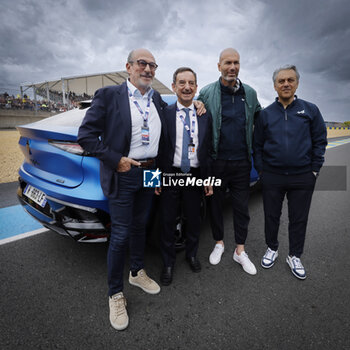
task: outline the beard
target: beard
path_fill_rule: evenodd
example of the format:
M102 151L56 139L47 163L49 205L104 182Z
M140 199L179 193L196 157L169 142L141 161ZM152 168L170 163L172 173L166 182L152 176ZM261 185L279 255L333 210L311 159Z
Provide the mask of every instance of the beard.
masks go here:
M235 82L237 79L238 75L234 76L236 77L231 77L227 74L228 75L222 75L222 77L225 81L230 82Z
M138 80L138 83L141 88L147 89L151 87L153 82L153 76L148 76L146 77L152 79L148 82L144 81L141 76Z

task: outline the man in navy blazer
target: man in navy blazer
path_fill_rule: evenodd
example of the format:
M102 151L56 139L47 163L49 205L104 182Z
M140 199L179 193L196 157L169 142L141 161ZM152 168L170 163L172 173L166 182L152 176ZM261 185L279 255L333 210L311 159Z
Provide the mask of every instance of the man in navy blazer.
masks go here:
M176 174L181 176L171 176L172 180L187 181L188 175L200 179L205 179L211 174L210 165L211 161L210 150L211 146L212 122L210 113L205 113L198 118L193 103L193 99L197 90L197 79L196 74L191 68L181 67L174 72L172 87L178 98L178 102L164 109L165 133L161 140L160 153L159 157L161 169L163 173L163 185L161 189L156 189L156 193L161 195L161 214L162 219L161 250L164 265L161 274L160 280L163 285L168 285L172 282L175 259L175 238L174 234L179 205L183 206L183 212L187 219L186 226L186 258L192 270L197 273L202 269L197 257L197 253L200 230L200 210L203 190L203 186L187 184L183 187L173 184L169 186L167 174ZM212 186L204 186L204 190L207 197L213 193Z
M78 133L78 142L82 147L100 160L100 178L103 191L108 198L112 226L107 260L108 264L108 273L110 320L112 326L118 330L125 329L128 325L129 320L126 308L126 300L123 294L123 274L126 250L129 246L130 256L130 266L129 283L138 286L146 292L152 294L157 294L160 290L159 285L147 276L144 267L145 227L154 191L150 188L143 188L143 169L155 169L155 159L157 155L161 131L162 115L162 109L167 105L162 100L158 92L153 90L151 86L157 65L153 56L147 49L137 49L130 53L126 64L129 80L119 86L111 86L102 88L96 91L91 107L87 112Z

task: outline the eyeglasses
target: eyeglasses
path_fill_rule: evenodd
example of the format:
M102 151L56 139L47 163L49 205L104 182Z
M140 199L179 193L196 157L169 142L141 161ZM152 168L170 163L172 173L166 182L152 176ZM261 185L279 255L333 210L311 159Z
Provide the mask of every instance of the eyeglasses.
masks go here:
M151 71L155 71L158 67L158 65L156 63L152 62L147 62L144 60L140 59L136 61L140 68L142 69L146 69L147 65L149 65ZM130 61L130 63L134 63L134 61Z

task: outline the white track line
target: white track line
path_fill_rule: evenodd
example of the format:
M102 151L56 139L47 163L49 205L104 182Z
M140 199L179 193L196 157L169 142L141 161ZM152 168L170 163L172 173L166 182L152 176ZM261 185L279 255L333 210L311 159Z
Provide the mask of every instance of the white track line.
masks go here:
M40 229L39 229L21 234L10 237L0 240L0 245L6 244L11 242L26 238L32 236L48 231L50 231L46 228L42 228Z

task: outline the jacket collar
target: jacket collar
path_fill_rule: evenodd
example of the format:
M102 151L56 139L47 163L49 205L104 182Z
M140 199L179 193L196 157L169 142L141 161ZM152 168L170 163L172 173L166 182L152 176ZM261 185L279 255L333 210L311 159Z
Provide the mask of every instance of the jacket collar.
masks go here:
M294 99L293 99L292 103L291 103L285 108L290 108L294 106L298 101L298 99L297 95L294 95ZM275 102L283 108L284 108L281 102L279 101L278 96L275 98Z

